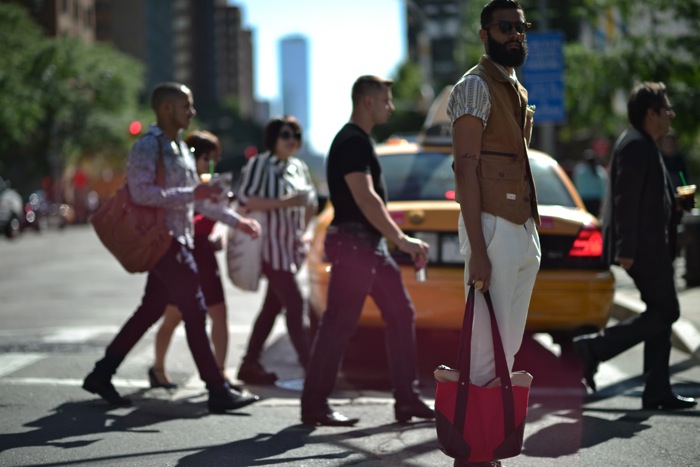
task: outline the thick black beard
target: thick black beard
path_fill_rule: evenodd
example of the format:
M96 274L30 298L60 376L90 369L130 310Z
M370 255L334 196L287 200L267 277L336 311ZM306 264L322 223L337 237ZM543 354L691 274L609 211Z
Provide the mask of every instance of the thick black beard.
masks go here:
M507 46L510 42L502 44L493 39L489 32L487 31L488 40L487 45L487 52L493 61L504 67L518 67L523 64L527 56L528 51L526 42L520 43L521 46L519 50L511 50L507 49Z

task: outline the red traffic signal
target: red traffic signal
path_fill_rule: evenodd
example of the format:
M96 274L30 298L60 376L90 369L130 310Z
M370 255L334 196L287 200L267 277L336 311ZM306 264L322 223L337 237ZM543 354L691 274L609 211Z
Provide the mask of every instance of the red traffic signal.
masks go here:
M129 132L132 136L136 136L140 134L142 129L142 125L139 121L135 120L130 123L129 128Z

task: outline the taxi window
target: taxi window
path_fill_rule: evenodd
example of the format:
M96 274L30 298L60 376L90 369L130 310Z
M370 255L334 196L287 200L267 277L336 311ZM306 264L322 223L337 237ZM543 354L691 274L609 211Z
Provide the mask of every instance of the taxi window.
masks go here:
M530 159L530 163L537 194L538 205L556 205L568 207L576 207L576 205L563 181L551 162L547 161L538 161L534 159Z
M451 154L428 152L385 155L379 158L387 186L389 201L453 200L454 192L454 175L451 167L452 161ZM556 205L568 207L577 207L554 165L549 160L539 161L535 159L529 159L537 191L538 205Z
M451 154L428 152L417 152L419 153L383 155L379 158L382 168L387 187L389 201L449 200L454 199L454 175L451 167L452 161Z

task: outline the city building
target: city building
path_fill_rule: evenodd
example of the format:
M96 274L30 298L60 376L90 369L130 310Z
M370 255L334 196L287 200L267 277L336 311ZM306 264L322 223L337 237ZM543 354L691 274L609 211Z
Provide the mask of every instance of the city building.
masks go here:
M252 49L251 31L242 27L240 7L227 5L226 0L96 0L96 38L137 59L144 65L144 95L158 83L165 81L179 81L189 86L196 97L198 105L204 106L232 97L238 102L241 117L252 117L254 113Z
M292 115L298 119L304 132L308 133L311 123L309 119L309 64L308 41L304 36L298 35L284 37L280 42L280 78L283 114Z
M460 34L462 5L466 0L405 0L406 25L408 56L409 60L419 64L425 79L433 88L436 93L446 85L453 84L461 75L463 70L458 69L458 62L454 56Z
M95 0L17 0L13 2L25 7L37 23L41 25L47 35L54 37L67 37L78 38L87 43L92 43L95 39Z

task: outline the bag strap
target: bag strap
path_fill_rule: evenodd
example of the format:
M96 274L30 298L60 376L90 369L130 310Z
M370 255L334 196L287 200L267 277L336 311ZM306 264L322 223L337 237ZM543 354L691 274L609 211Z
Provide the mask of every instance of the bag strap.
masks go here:
M471 362L471 346L474 316L475 300L475 290L473 284L469 290L464 314L458 353L458 361L460 376L458 383L455 405L454 421L453 425L456 432L460 437L464 430L466 413L469 397L469 382ZM502 342L489 291L483 293L490 317L496 371L496 375L500 380L503 405L504 433L506 437L515 429L515 421L513 391Z
M158 145L158 156L156 164L156 172L155 181L157 186L164 187L165 185L165 171L164 162L163 147L161 139L157 136L156 138ZM164 214L165 210L164 208L156 208L156 225L165 226L165 221Z

